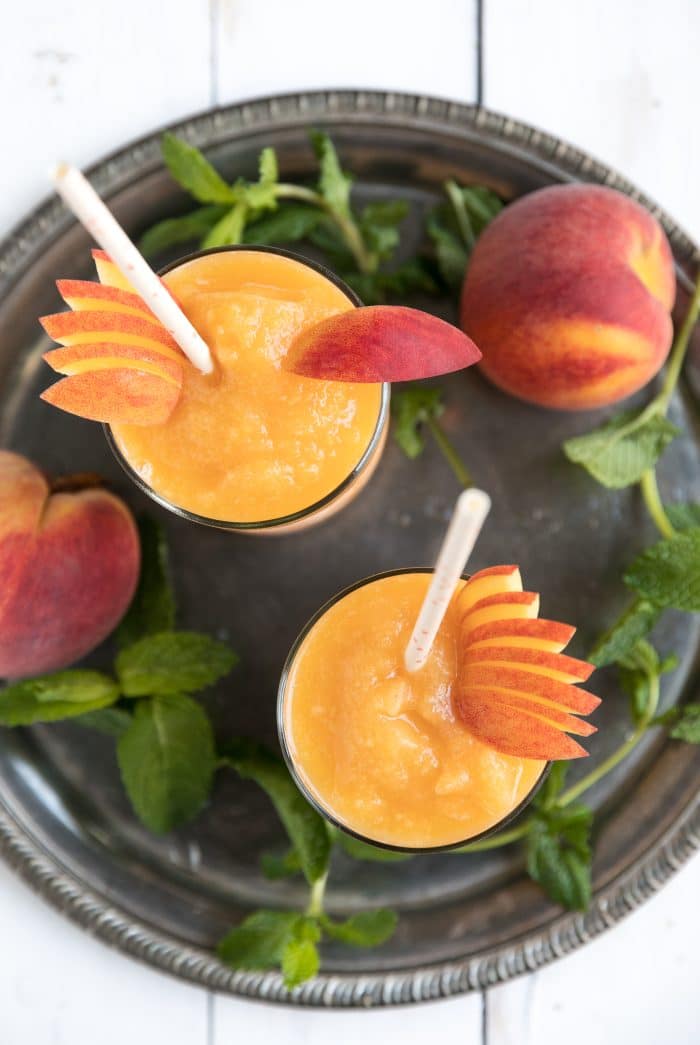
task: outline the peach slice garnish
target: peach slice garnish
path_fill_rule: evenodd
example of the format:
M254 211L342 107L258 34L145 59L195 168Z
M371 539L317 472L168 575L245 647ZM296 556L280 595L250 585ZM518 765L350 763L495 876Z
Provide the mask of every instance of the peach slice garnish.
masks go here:
M471 696L466 700L457 702L458 713L465 726L481 739L499 751L525 758L556 760L566 760L588 756L587 752L556 724L536 713L507 706L490 699L477 699Z
M183 354L172 337L161 324L123 313L114 313L102 312L65 312L42 317L39 321L48 335L55 341L63 345L69 345L108 342L134 345L156 349L173 358L182 362L185 358Z
M469 638L469 648L507 645L559 653L566 647L575 633L576 628L562 623L539 618L532 620L504 620L482 625L473 631Z
M474 664L499 664L522 667L533 673L562 682L575 683L587 681L594 669L593 664L559 653L553 653L540 649L507 645L490 647L483 644L475 647L471 646L461 653L461 662L466 666Z
M69 376L93 370L131 368L158 376L180 388L182 383L182 367L180 363L156 350L130 345L103 343L66 346L51 350L43 355L43 359L57 372Z
M570 684L542 676L521 668L497 664L466 664L459 675L462 682L468 688L496 690L503 691L501 701L508 702L504 693L515 693L527 698L579 714L589 714L599 706L601 700L594 695Z
M63 299L73 311L95 311L131 314L151 322L157 322L156 318L139 295L111 286L89 281L75 280L56 280L56 286Z
M104 285L120 289L135 294L136 292L133 286L124 276L105 251L98 249L92 249L92 255L100 282Z
M91 370L64 378L41 393L41 399L54 406L87 419L111 423L127 423L148 425L161 424L167 420L179 399L180 389L178 385L153 374L127 366L120 368Z
M486 568L472 575L458 594L456 604L456 610L460 618L479 601L495 594L513 592L522 592L522 581L518 565L506 565Z
M466 644L469 640L469 636L479 627L486 624L511 619L535 619L539 611L539 594L531 592L505 592L488 596L478 601L463 615L460 627L460 640Z
M398 306L378 305L353 309L330 317L303 330L292 343L283 363L284 368L305 377L346 382L375 383L417 380L461 370L479 361L482 355L476 345L456 327L421 310Z

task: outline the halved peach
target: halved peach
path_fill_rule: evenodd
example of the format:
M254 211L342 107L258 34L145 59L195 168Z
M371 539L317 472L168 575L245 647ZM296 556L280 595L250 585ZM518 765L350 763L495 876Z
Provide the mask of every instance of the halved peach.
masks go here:
M64 378L41 393L41 398L52 405L81 417L110 424L127 423L150 425L161 424L167 420L178 401L180 393L179 386L158 376L128 367L93 370Z
M120 312L134 315L152 322L158 321L139 295L111 286L90 281L74 280L56 280L56 286L63 300L75 311L97 311Z
M462 588L457 598L456 611L461 617L477 602L496 593L517 592L522 592L522 581L518 565L504 565L486 568L472 575Z
M559 654L567 645L577 630L568 624L544 619L524 620L512 619L498 621L482 625L473 631L469 637L468 648L506 645L535 649Z
M577 683L587 681L594 669L594 665L560 653L552 653L545 650L507 645L490 647L484 644L475 647L471 646L461 652L460 659L463 666L486 663L523 667L533 673L565 683Z
M467 699L457 698L457 708L460 719L477 737L503 753L525 758L549 760L567 760L586 756L587 752L565 732L550 720L536 713L507 706L492 699L480 699L471 694Z
M92 249L92 255L100 282L104 285L124 290L131 293L137 293L130 282L126 279L107 253L99 249Z
M346 382L373 383L417 380L461 370L479 361L482 355L476 345L455 326L421 310L399 306L378 305L353 309L327 318L303 330L293 342L283 362L284 368L305 377Z
M121 313L97 312L64 312L40 318L40 322L48 335L54 340L64 345L71 345L102 342L136 345L156 349L181 362L185 357L172 337L160 323Z
M182 367L180 363L155 350L136 346L104 343L64 346L44 353L43 359L57 372L68 376L93 370L117 369L125 367L156 375L180 387L182 383Z
M535 619L539 611L540 595L532 592L506 592L488 596L478 601L462 617L460 628L460 642L467 643L471 634L476 628L488 623L509 619Z
M586 691L564 682L545 677L518 667L496 664L468 664L463 664L460 674L460 684L468 689L477 688L516 693L531 700L570 710L578 714L588 715L600 705L600 698ZM500 700L505 700L505 696L501 696Z

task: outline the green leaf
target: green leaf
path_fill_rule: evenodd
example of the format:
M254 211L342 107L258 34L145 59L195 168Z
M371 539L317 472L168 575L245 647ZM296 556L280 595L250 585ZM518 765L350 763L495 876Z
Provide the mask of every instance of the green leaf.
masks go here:
M320 959L316 944L320 938L320 929L315 918L303 917L295 927L292 936L285 945L282 956L281 967L285 986L290 990L316 975L320 966Z
M367 948L381 945L389 939L394 933L398 920L396 913L389 909L384 908L373 911L362 912L352 916L343 922L335 922L326 916L322 916L321 923L324 930L328 935L348 945Z
M50 722L82 715L111 705L119 699L119 688L113 679L97 671L74 669L11 684L0 690L0 724L8 726L26 725L38 722Z
M279 177L279 171L276 153L274 147L264 147L259 156L259 183L267 186L276 184Z
M239 244L242 240L248 209L247 202L239 201L214 225L204 238L201 245L203 249Z
M156 224L146 231L139 241L139 249L146 257L151 257L173 246L194 241L201 241L227 211L228 207L219 205L207 205L183 216L164 220Z
M700 704L685 704L680 710L680 714L673 725L669 734L672 738L696 744L700 744Z
M428 387L418 384L392 394L392 412L394 419L394 437L406 456L413 460L424 451L425 443L421 430L422 425L431 419L437 420L444 411L441 389L434 387Z
M303 872L308 882L312 884L325 875L328 869L331 845L325 821L309 804L297 788L282 760L261 745L251 741L237 741L224 748L223 756L241 777L253 780L266 791L276 810L298 855Z
M465 209L469 216L472 228L477 238L484 229L500 212L504 207L504 203L497 194L485 186L476 185L472 186L464 186L460 189Z
M144 824L155 833L165 833L193 818L208 800L216 764L216 756L212 728L207 714L193 699L181 694L172 694L167 697L138 701L132 723L118 741L117 749L118 761L125 788L134 809Z
M283 878L292 876L301 872L301 862L296 850L291 848L281 857L275 854L269 853L262 853L260 860L261 869L266 878L272 880L277 880Z
M91 729L102 734L118 738L128 729L132 721L132 713L120 707L113 706L82 714L76 721L78 725Z
M565 761L558 761L551 764L551 767L546 779L533 801L533 808L546 810L552 806L563 788L568 772L569 766L569 762Z
M673 538L661 540L643 552L631 565L624 576L624 582L643 598L661 607L671 607L688 612L700 612L700 527L686 531Z
M567 441L563 444L564 453L572 462L580 464L600 483L609 488L621 488L639 482L644 472L653 467L667 445L679 434L680 430L660 414L655 414L645 420L633 412L624 412L594 431Z
M590 865L591 855L589 838L592 824L592 811L583 805L577 804L544 812L538 811L530 822L526 845L528 874L539 883L550 898L570 910L587 910L591 895Z
M468 261L469 254L463 243L453 231L442 224L436 215L432 215L427 220L427 232L434 245L437 262L440 273L448 288L455 290L461 287Z
M362 273L355 271L341 271L342 277L355 291L365 305L383 303L389 298L404 298L416 293L435 293L438 288L434 279L421 259L414 259L388 271L379 271L371 273Z
M412 854L382 848L372 845L338 830L334 836L345 853L352 858L370 862L389 863L402 862L412 858Z
M599 668L617 662L634 647L638 640L644 638L654 626L661 612L659 608L652 604L649 600L640 598L635 600L609 629L599 637L589 654L588 659Z
M142 516L138 521L141 549L141 568L138 586L131 604L116 633L117 642L123 647L130 644L147 635L170 630L174 627L176 607L174 591L172 586L166 533L162 525L150 516Z
M237 655L226 645L200 633L183 631L166 631L140 639L119 653L115 665L123 694L128 697L154 696L175 693L193 693L213 684L230 672L238 660Z
M398 227L407 215L409 208L407 202L402 200L388 200L370 203L362 210L359 221L360 232L367 247L375 256L378 261L386 260L393 255L400 242L400 233Z
M349 282L348 275L356 272L355 260L346 242L337 226L325 214L318 224L309 234L309 241L323 251L331 265Z
M700 503L678 503L665 506L666 513L672 525L675 530L682 531L695 528L700 526Z
M352 181L351 177L342 170L333 142L328 135L316 130L310 133L310 138L320 166L320 172L318 190L332 211L337 214L344 217L350 216L350 192Z
M287 946L294 938L296 930L304 918L301 914L291 911L260 910L247 917L240 925L230 930L217 946L218 957L226 964L236 969L262 970L277 967L281 964L284 952Z
M324 218L323 212L306 204L279 204L274 212L263 216L247 224L243 236L243 242L261 245L285 243L291 243L308 237Z
M164 161L172 176L180 185L201 203L236 203L236 195L233 189L225 182L199 149L167 131L162 137L161 146Z

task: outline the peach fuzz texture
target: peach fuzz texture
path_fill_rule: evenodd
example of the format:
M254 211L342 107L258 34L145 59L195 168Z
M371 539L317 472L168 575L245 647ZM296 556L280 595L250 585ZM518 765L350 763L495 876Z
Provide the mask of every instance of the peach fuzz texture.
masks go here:
M673 334L670 312L675 298L675 277L671 250L661 226L644 207L613 189L579 184L550 187L531 193L505 208L480 236L468 267L460 304L461 325L484 353L479 368L501 390L535 404L565 410L585 410L612 404L633 394L654 378L668 356Z
M140 569L140 548L137 530L129 509L115 496L99 487L51 494L47 481L37 468L17 454L0 450L0 677L11 679L32 676L70 666L105 639L124 614L134 594Z

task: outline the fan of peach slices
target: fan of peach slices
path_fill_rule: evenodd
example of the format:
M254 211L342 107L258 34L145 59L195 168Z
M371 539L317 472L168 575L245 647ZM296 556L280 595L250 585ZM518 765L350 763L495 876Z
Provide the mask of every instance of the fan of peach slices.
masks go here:
M457 595L455 607L459 622L458 672L455 705L457 715L470 732L502 753L533 759L566 760L587 756L587 752L568 734L585 737L595 733L597 728L584 719L600 705L600 699L575 684L586 682L594 669L592 664L561 653L576 633L573 626L539 618L539 594L523 590L520 571L514 564L487 568L473 575Z
M92 254L100 281L58 280L57 289L71 310L41 318L44 331L61 346L44 354L44 360L64 378L43 392L41 399L72 414L104 423L165 424L180 398L185 368L191 365L179 346L106 253L95 249ZM355 383L417 380L460 370L477 362L482 356L475 344L459 328L420 310L397 306L372 306L353 309L306 328L290 345L283 362L284 369L304 377Z

